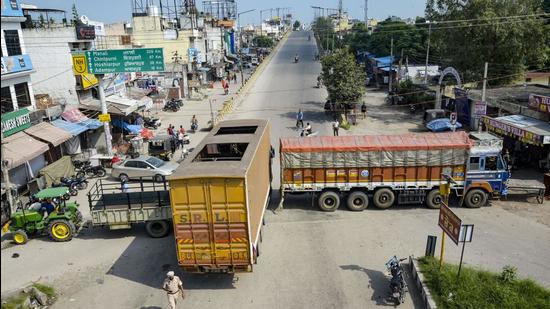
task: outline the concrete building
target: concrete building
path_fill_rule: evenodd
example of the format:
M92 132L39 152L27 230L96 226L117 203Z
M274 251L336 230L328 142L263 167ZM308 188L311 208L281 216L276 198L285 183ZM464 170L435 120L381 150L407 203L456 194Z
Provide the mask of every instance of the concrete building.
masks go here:
M25 107L32 111L36 106L34 96L33 85L31 81L31 73L35 72L34 67L28 52L21 27L21 23L26 21L19 1L2 2L1 15L1 49L2 53L1 62L1 112L2 114L14 111Z

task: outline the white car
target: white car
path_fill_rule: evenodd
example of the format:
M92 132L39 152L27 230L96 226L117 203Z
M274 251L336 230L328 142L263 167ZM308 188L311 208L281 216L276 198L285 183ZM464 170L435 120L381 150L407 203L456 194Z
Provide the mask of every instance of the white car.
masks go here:
M130 179L151 177L151 179L157 182L162 182L166 176L168 176L172 174L178 166L178 164L164 161L158 158L150 156L141 156L136 158L129 158L113 165L111 175L115 178L117 178L121 181L127 181Z

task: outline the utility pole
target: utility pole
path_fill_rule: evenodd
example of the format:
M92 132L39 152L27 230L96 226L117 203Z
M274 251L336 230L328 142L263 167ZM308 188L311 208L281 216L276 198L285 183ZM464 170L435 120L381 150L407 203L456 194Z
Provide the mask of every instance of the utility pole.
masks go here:
M108 113L105 94L104 89L104 75L97 75L99 80L99 84L98 89L101 106L101 108L102 114L106 114ZM104 129L105 139L107 151L108 156L113 156L112 146L112 142L111 141L112 137L110 131L110 127L109 122L104 122Z
M365 27L367 30L368 32L368 0L365 0L364 7L364 15Z
M427 21L429 25L428 39L427 44L427 48L425 65L425 69L424 84L427 85L428 69L429 54L430 46L431 28L431 22L429 21Z
M392 78L393 60L393 37L391 37L391 41L390 56L390 61L389 78L389 85L388 89L390 94L392 90Z
M488 62L485 62L484 75L483 79L482 94L482 98L481 100L483 104L486 104L486 90L488 71ZM476 122L475 125L476 125L478 130L481 131L482 127L480 124L480 118L476 118Z
M399 62L398 72L397 75L397 80L398 86L400 81L402 63L403 55L403 49L401 49L401 54Z
M408 72L409 74L408 66L409 62L408 61L408 54L406 57L406 65L405 63L406 67L405 66L406 70L407 73L406 76L407 81L409 78Z
M5 160L5 151L4 144L8 142L4 142L4 134L2 134L2 138L0 147L1 167L2 174L3 180L5 184L5 189L8 205L9 203L10 209L10 214L11 214L15 213L16 209L16 204L13 198L12 192L11 189L11 183L9 177L9 175L8 160Z

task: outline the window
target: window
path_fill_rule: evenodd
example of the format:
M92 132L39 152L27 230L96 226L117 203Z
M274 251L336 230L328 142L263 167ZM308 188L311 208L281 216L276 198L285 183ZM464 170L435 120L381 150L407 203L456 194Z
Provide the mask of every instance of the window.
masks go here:
M9 56L21 55L22 54L20 42L19 37L18 30L4 30L5 41L7 49L8 55Z
M144 162L138 161L134 162L136 163L136 168L146 169L151 168L153 168L150 165Z
M497 156L487 156L485 159L485 170L488 171L496 171L497 169Z
M31 99L29 94L28 85L27 83L21 83L19 84L15 84L14 86L16 95L17 103L19 107L20 108L30 106L32 105Z
M159 159L155 157L151 157L147 159L146 158L146 162L153 166L157 168L163 166L165 162L160 159Z
M237 134L253 134L256 132L257 126L241 126L237 127L223 127L219 128L215 135Z
M195 162L208 161L240 161L242 158L247 148L248 143L225 143L221 144L207 144L197 155L194 160Z
M2 87L1 90L1 112L2 114L13 111L14 109L10 89L9 87Z
M126 167L135 168L137 167L136 161L129 161L127 162L126 162L124 166Z
M479 170L480 168L480 158L478 157L471 157L470 160L470 165L469 169L472 170Z

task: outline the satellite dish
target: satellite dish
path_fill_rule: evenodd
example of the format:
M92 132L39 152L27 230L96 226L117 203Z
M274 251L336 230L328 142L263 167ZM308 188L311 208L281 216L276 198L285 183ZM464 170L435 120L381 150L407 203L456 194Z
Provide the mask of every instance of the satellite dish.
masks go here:
M89 18L87 16L83 15L80 18L80 20L83 24L88 25L89 22Z

